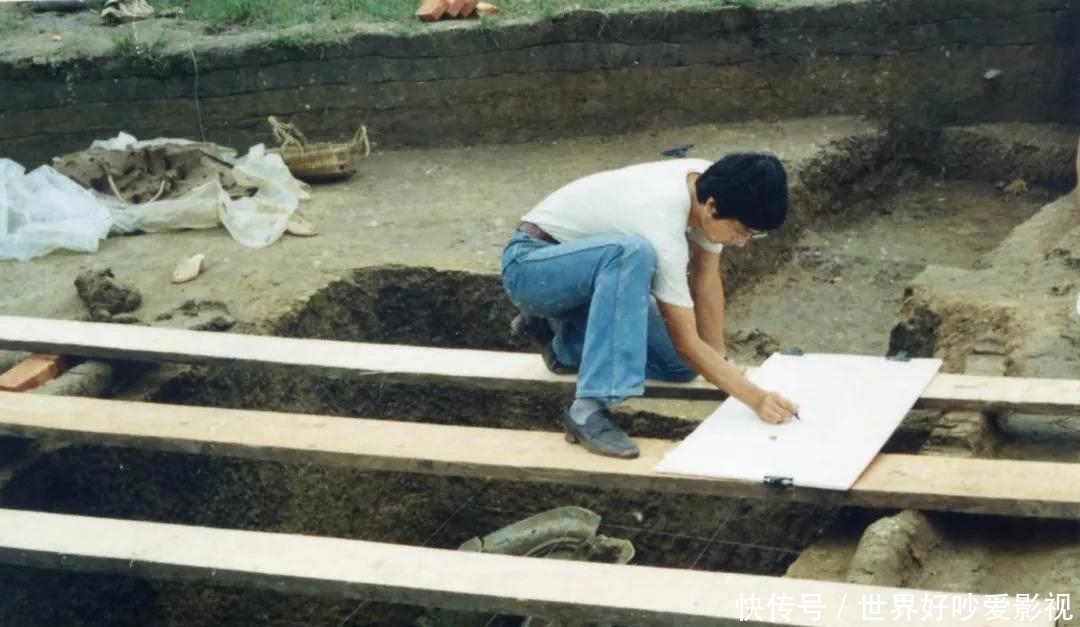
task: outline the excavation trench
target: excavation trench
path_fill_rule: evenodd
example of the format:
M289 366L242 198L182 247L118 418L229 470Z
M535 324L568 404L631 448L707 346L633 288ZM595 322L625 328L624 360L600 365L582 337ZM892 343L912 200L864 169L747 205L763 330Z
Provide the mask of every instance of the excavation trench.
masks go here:
M79 514L344 537L451 548L526 517L560 506L582 506L602 516L599 533L632 542L637 564L780 575L827 525L864 517L867 513L797 504L401 474L74 445L44 454L11 480L0 493L2 506ZM753 363L782 347L885 355L907 282L929 264L974 268L980 257L1069 183L1059 173L1032 169L1042 153L1027 156L1026 161L985 168L965 181L941 177L941 164L903 160L893 143L875 135L815 161L804 170L796 196L809 210L789 234L765 240L759 251L737 252L727 267L732 348L744 362ZM245 408L552 431L564 397L545 390L506 392L449 383L419 386L367 377L349 380L258 367L127 367L130 385L116 396L166 403ZM422 613L419 608L307 598L210 586L4 567L0 572L5 592L0 602L0 625L280 625L284 626L409 625ZM274 322L269 331L276 335L511 351L532 350L508 337L508 324L514 313L494 276L408 267L365 268L329 285ZM716 404L642 402L619 408L618 418L633 435L678 439ZM890 451L915 451L937 415L913 412L885 448ZM1027 191L995 183L1008 172L1027 172ZM939 145L938 154L948 154L948 142Z

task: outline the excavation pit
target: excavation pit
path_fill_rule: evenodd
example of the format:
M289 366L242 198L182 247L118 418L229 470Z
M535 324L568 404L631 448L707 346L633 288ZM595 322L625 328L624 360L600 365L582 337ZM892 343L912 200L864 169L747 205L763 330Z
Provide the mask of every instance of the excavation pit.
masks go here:
M496 28L436 24L406 35L367 25L349 25L335 40L299 45L309 33L211 32L187 20L145 20L125 39L89 13L40 17L29 27L0 10L0 144L29 167L126 130L141 139L166 136L209 139L241 150L270 139L268 115L290 116L313 138L349 137L365 122L377 147L352 180L322 187L303 211L320 232L316 238L288 238L258 252L241 248L220 230L112 238L93 256L57 254L0 271L4 314L73 319L89 315L71 283L86 270L107 268L143 295L130 323L299 337L525 352L506 332L513 313L495 274L501 247L524 211L552 188L585 172L651 159L674 147L693 143L689 156L711 158L732 150L763 149L777 153L792 172L793 217L785 229L724 258L731 348L738 359L752 365L780 348L882 355L898 350L945 358L945 371L1075 377L1071 343L1080 333L1054 314L1032 320L1024 312L1057 310L1080 282L1066 273L1080 253L1069 241L1041 243L1074 227L1055 199L1073 188L1076 134L1052 124L1076 122L1076 10L1070 0L788 2L638 13L585 11L536 20L510 20ZM350 538L451 548L553 507L582 506L601 516L600 533L633 543L635 564L844 580L862 530L888 512L790 503L392 473L114 448L0 440L0 507ZM106 397L171 403L550 431L567 396L547 389L503 391L445 381L429 386L266 367L222 368L112 363ZM210 585L0 566L0 624L24 627L339 627L412 625L425 612L412 606L349 602ZM965 574L1020 568L1025 547L1038 552L1015 585L1071 584L1066 568L1075 564L1071 524L1004 523L965 540L971 517L937 517L945 546L899 584L993 592L998 580ZM1037 457L1015 416L1005 418L1013 439L991 443L989 419L914 410L886 445L885 452L916 452L934 446L953 453ZM717 403L648 398L619 407L617 417L634 436L679 439ZM205 273L180 287L167 281L178 260L205 253ZM1069 445L1053 458L1076 461ZM1013 237L1027 225L1040 237Z
M600 533L632 542L637 564L781 575L826 527L859 529L880 513L760 500L715 498L326 468L306 463L286 464L81 446L46 451L4 485L0 500L5 507L123 518L342 537L449 548L550 508L577 505L601 515ZM797 345L807 351L886 354L908 284L930 264L977 270L983 257L1072 183L1060 169L1041 167L1066 149L1064 142L1033 147L1022 160L1011 159L1020 140L1001 129L955 129L942 135L931 154L947 155L974 136L984 140L982 178L951 179L952 164L905 155L897 138L868 128L795 160L799 179L793 193L803 210L790 229L732 254L726 266L733 350L744 363L757 363L772 350ZM118 364L122 383L113 396L164 403L243 408L524 429L556 429L554 418L567 398L545 390L508 392L448 383L421 386L366 377L344 379L256 366L223 368ZM356 269L297 300L257 330L274 335L522 352L530 349L511 340L507 331L513 311L492 273L392 264ZM224 625L257 623L279 625L409 625L422 614L420 608L336 601L202 585L5 567L3 612L25 625ZM644 399L619 408L618 417L634 436L679 439L716 403ZM884 449L888 452L914 452L925 442L941 412L913 412ZM329 190L337 202L369 183L359 181ZM1023 177L1027 191L1006 187Z

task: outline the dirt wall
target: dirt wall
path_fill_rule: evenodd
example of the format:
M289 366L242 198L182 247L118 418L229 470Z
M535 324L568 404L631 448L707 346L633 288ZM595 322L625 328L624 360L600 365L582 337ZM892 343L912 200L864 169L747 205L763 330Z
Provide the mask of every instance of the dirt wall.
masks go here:
M140 26L143 39L154 44L152 54L119 56L105 43L115 32L70 21L80 54L40 54L41 43L12 41L0 63L0 142L7 156L26 162L42 161L124 130L141 137L168 135L207 139L240 148L272 139L266 120L270 114L291 117L314 138L350 137L363 122L379 146L395 147L526 141L582 133L617 133L658 126L832 114L866 114L924 124L1001 120L1077 122L1078 9L1071 0L983 1L895 0L777 8L730 7L708 10L607 15L586 11L537 22L432 25L413 35L392 35L383 30L358 33L338 42L297 46L293 38L208 36L192 26L174 26L170 20ZM41 39L35 29L27 28L25 37Z

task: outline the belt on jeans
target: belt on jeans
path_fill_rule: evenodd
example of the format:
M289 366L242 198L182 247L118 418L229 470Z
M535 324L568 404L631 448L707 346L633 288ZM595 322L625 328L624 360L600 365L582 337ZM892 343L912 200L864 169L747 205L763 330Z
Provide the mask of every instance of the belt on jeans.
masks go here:
M519 225L517 230L526 234L534 238L554 244L558 244L559 242L536 224L529 222L521 222Z

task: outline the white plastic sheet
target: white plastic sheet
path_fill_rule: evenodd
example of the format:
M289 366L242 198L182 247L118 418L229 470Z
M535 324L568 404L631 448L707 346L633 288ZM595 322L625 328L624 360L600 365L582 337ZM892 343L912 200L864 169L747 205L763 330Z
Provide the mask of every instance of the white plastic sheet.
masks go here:
M119 201L115 197L99 196L109 207L112 215L114 233L126 234L138 232L153 233L175 230L218 228L221 223L220 217L230 199L218 180L215 179L191 190L182 197L156 201L139 205L132 205Z
M248 247L259 248L271 245L283 235L290 217L298 208L301 201L310 198L310 187L293 177L279 155L267 153L263 145L258 143L241 159L234 159L235 152L219 151L217 157L233 164L232 173L238 184L258 190L252 197L231 198L217 180L210 181L179 197L135 205L86 189L47 165L27 174L22 166L8 159L0 159L0 260L27 260L63 249L78 252L96 252L101 241L111 234L152 233L177 230L218 228L223 225L237 242ZM93 147L107 150L126 149L170 143L191 144L188 140L163 138L140 142L130 135L122 133L113 139L94 141Z
M289 218L298 207L301 200L310 198L309 186L294 178L279 155L266 153L263 144L258 144L234 164L233 175L238 184L258 188L254 196L237 199L226 203L221 214L221 221L236 240L246 246L257 248L267 246L279 239L284 232Z
M108 237L112 222L110 212L91 192L48 166L42 166L29 173L20 165L8 159L0 159L0 259L24 261L63 249L80 252L97 252L100 241Z

